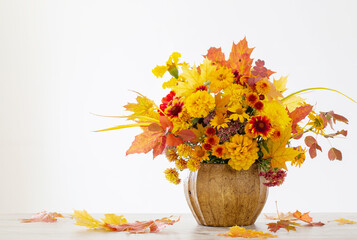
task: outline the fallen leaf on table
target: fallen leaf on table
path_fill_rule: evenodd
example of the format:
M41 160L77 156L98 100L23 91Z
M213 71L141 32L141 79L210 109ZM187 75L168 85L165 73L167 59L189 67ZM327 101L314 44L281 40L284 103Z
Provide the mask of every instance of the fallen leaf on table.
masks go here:
M63 215L55 212L50 212L42 211L32 216L28 219L19 219L22 223L39 222L56 222L58 217L64 218Z
M337 222L341 225L348 224L356 224L356 222L354 221L342 218L338 219L332 220Z
M298 219L305 222L310 223L314 222L313 221L313 219L309 216L309 212L307 212L303 214L301 212L297 211L294 214L293 212L293 216Z
M280 220L275 223L270 223L266 225L268 225L268 229L273 232L277 232L279 229L283 228L287 230L288 231L293 230L291 231L296 231L295 225L296 226L301 226L299 225L301 224L297 223L287 220Z
M219 234L217 236L235 237L250 238L258 238L262 239L271 238L276 238L279 236L268 233L265 233L261 231L250 230L246 230L245 228L237 226L232 226L229 231L225 233Z
M140 233L159 232L164 229L168 225L172 225L180 220L180 217L176 220L169 219L172 217L165 217L161 219L152 220L146 221L137 221L133 223L127 223L127 221L122 214L120 216L113 214L105 214L105 218L102 218L101 221L94 218L86 211L75 210L73 217L76 221L75 225L84 226L91 229L95 228L96 229L103 229L109 231L120 231L118 232L126 231L132 233Z
M264 213L265 218L271 220L296 220L296 217L293 216L293 213L289 212L285 214L283 213L278 213L280 214L275 217L273 216L269 216L265 214Z
M326 225L320 221L321 222L312 222L302 226L308 226L306 227L313 226L321 226Z

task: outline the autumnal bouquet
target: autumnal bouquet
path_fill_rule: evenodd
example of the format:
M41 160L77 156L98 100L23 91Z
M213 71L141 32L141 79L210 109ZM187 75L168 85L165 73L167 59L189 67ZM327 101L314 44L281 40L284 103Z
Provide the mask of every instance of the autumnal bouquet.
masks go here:
M144 131L136 137L126 154L153 152L153 158L164 153L169 161L176 166L165 170L167 180L175 184L180 184L179 172L184 170L195 171L199 169L201 163L217 163L228 164L237 171L249 169L252 164L259 163L261 171L260 175L266 179L265 186L277 186L283 183L286 176L287 162L293 166L300 166L305 160L307 150L311 158L316 157L317 150L323 151L317 141L316 136L320 135L326 138L332 138L338 135L346 136L348 131L342 130L331 133L325 132L328 125L332 130L336 120L348 124L346 118L331 111L327 112L318 112L302 98L298 94L308 90L321 89L330 90L343 94L335 90L326 88L307 88L284 97L283 94L286 90L287 77L282 77L277 80L270 78L275 73L265 67L265 62L261 60L255 61L254 65L251 56L253 48L249 48L245 38L238 43L234 44L227 61L221 48L210 48L199 66L191 66L187 63L178 61L182 54L175 52L171 55L165 65L155 67L152 72L157 77L163 77L166 73L172 77L161 86L171 91L161 101L159 106L139 92L135 103L130 103L123 107L133 113L124 117L135 122L131 124L100 130L104 131L132 127L139 127ZM342 152L333 147L327 152L330 160L342 160ZM292 141L308 134L305 139L306 146L293 146Z

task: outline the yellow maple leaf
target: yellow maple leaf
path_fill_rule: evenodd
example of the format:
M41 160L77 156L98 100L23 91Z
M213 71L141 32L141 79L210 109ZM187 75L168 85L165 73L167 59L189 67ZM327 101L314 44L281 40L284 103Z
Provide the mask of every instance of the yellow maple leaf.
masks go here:
M200 75L202 79L203 82L211 81L211 79L214 75L215 72L217 68L216 66L212 65L212 62L208 59L206 58L200 66L201 73Z
M298 107L304 105L305 99L299 96L295 95L283 101L284 106L289 110L289 112L295 111L294 110Z
M283 168L287 170L286 163L288 161L290 161L294 159L300 152L290 147L287 147L287 143L289 140L291 136L291 124L290 127L285 128L279 140L275 141L273 141L269 139L266 143L267 149L263 148L262 149L263 154L265 159L270 159L272 167L275 168Z
M268 233L265 233L261 231L251 230L246 230L245 228L237 226L232 226L228 232L222 234L218 234L218 236L234 237L251 238L258 238L262 239L271 238L276 238L279 236Z
M146 117L157 119L159 119L160 115L159 114L156 110L158 108L154 102L145 96L139 93L138 92L139 96L138 95L136 99L136 103L129 103L123 107L128 111L130 111L134 113L128 116L127 117L128 120L140 119L141 116Z
M339 222L340 225L349 224L356 224L356 222L354 221L342 218L338 219L336 219L333 221Z
M277 91L279 91L281 93L285 92L287 90L286 86L287 82L287 78L288 76L283 77L283 75L279 80L275 80L273 77L273 83L275 86Z
M125 219L123 215L118 215L120 216L113 214L104 214L105 218L102 218L102 221L106 224L117 225L126 224L127 222L126 217Z
M76 222L75 224L80 226L84 226L91 229L96 228L102 228L103 224L102 222L94 218L85 210L79 211L81 210L74 210L73 218L77 221Z
M188 96L194 92L198 87L203 86L205 81L204 80L200 75L196 66L193 66L191 70L188 65L184 65L182 66L182 70L183 72L179 75L181 76L183 81L177 83L177 85L172 87L172 91L173 89L176 93L176 96L180 97L181 96L187 97Z

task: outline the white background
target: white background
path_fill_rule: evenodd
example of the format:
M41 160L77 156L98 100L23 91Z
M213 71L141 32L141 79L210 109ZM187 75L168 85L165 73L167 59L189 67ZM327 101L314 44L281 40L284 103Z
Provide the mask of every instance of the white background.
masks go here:
M187 62L199 64L210 46L221 47L228 56L233 41L237 42L246 36L250 47L255 47L252 58L265 60L267 67L277 72L275 78L288 74L288 93L305 88L322 86L337 89L356 99L357 47L357 5L355 1L191 1L80 1L76 0L60 1L0 0L0 213L31 213L43 210L65 212L70 212L74 209L85 209L90 212L145 213L161 212L166 213L189 212L184 197L182 185L174 186L165 180L163 172L170 165L163 155L152 161L152 155L137 154L126 157L125 153L139 130L131 129L101 133L91 131L125 123L116 119L101 118L90 114L120 115L125 113L122 106L135 99L136 95L128 90L136 90L158 102L168 92L161 89L162 79L156 79L150 71L157 64L163 64L173 51L179 51ZM324 152L314 159L307 159L301 168L290 168L284 186L269 189L270 193L264 212L274 212L276 199L281 211L344 212L357 212L356 176L357 166L356 150L357 138L357 105L333 92L318 91L304 95L320 111L334 110L350 119L350 125L338 124L338 129L349 129L348 139L334 139L330 143L343 152L343 162L330 162L326 155L331 144L325 139L320 139Z

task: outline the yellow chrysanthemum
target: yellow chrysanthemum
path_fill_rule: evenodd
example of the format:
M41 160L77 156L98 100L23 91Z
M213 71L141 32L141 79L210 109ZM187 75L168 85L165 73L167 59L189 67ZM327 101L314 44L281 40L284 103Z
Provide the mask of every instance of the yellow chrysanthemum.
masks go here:
M213 92L217 92L227 87L233 83L234 81L234 74L233 74L231 69L224 67L220 67L214 72L214 76L211 78L211 82L209 86L211 91Z
M181 144L177 146L177 152L179 156L183 158L187 158L187 157L191 156L192 150L191 146L185 144Z
M258 93L265 95L269 93L271 88L270 87L269 80L265 78L260 80L256 83L256 89Z
M211 119L210 124L211 126L216 128L217 129L224 128L228 127L228 124L227 123L231 121L227 118L221 113L218 114L217 113L213 119Z
M200 146L196 146L193 151L192 154L194 156L192 157L201 161L205 160L209 160L209 156L207 151L203 148Z
M178 156L176 150L172 148L168 149L167 149L165 153L166 156L169 161L172 162L176 161L178 158Z
M185 107L184 107L182 111L177 118L172 118L171 121L173 125L173 127L172 132L175 133L181 131L181 130L190 128L192 124L192 118L188 113Z
M228 152L223 156L228 159L229 159L228 164L234 169L239 170L243 169L248 170L258 157L258 146L256 141L246 136L237 134L231 137L230 141L223 143Z
M190 158L187 162L187 168L192 172L193 172L199 169L200 165L200 160L195 158Z
M179 174L176 169L172 168L169 168L164 171L166 179L170 182L177 185L178 184L182 181L179 178Z
M283 105L276 101L264 101L264 108L261 112L262 117L263 115L267 116L270 120L270 124L271 124L273 128L278 127L284 131L286 127L290 126L291 120L289 116L287 111Z
M206 91L197 91L189 96L186 100L185 103L186 108L191 117L196 118L200 118L205 117L214 109L215 105L215 100L213 96Z
M229 86L224 90L224 95L226 96L228 95L229 97L228 110L232 112L233 112L237 111L235 110L242 107L243 100L243 96L246 94L246 90L240 85L236 84L233 84Z
M175 163L176 167L180 170L182 171L183 170L187 168L187 162L183 159L181 158L175 161Z

